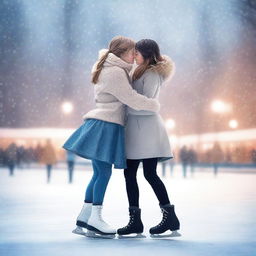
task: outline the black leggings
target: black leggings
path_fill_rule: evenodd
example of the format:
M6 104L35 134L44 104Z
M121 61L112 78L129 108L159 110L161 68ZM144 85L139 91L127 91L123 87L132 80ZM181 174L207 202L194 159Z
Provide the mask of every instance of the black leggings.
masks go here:
M143 168L144 176L149 183L153 189L155 194L157 197L159 201L160 205L165 205L170 203L167 192L165 186L161 180L158 176L156 171L157 167L157 158L148 158L150 159L134 160L127 159L127 169L124 170L124 174L126 183L126 188L130 207L134 206L139 207L139 190L137 182L137 172L139 164L142 160L143 164Z

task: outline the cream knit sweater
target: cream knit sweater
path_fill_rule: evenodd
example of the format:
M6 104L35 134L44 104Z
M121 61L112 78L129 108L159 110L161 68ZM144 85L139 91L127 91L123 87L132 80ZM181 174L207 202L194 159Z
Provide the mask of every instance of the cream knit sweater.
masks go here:
M126 105L136 110L147 110L157 112L159 111L160 106L158 101L154 99L150 99L142 95L137 93L131 86L129 82L127 74L131 71L133 65L127 63L120 58L113 54L109 53L99 77L98 83L94 87L95 100L96 104L96 108L90 111L83 116L84 120L91 118L124 125L125 123L125 112L126 110L125 105ZM99 52L99 58L108 51L104 49ZM97 61L93 67L92 71L96 69Z

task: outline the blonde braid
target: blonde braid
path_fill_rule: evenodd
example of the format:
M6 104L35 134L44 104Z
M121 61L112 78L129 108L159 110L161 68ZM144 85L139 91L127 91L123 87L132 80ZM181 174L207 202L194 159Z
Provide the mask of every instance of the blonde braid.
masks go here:
M110 51L107 51L100 59L98 63L95 71L93 72L92 77L92 83L96 84L98 81L98 79L103 67L103 65L107 58Z

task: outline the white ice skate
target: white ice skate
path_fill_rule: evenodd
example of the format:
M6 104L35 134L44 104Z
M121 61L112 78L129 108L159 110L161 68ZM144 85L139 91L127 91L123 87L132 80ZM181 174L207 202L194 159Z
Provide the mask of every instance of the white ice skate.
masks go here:
M177 231L171 231L171 233L167 234L169 233L165 234L151 234L150 237L153 238L160 238L175 237L179 237L182 235Z
M76 225L77 225L75 229L72 232L72 233L80 235L86 235L86 233L83 229L83 228L87 228L87 223L89 218L91 214L92 207L92 203L84 203L83 207L78 217L77 216Z
M102 209L103 209L102 205L93 205L92 208L91 216L90 217L87 224L87 230L88 230L86 234L87 237L100 238L106 238L111 239L115 238L116 230L112 228L103 220L102 215Z

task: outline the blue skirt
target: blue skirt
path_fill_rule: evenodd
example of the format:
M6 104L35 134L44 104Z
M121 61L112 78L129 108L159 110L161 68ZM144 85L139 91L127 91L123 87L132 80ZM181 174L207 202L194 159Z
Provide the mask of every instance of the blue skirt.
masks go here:
M95 119L87 119L68 139L64 144L63 148L76 154L81 157L88 159L94 160L98 160L112 164L114 164L114 168L121 169L126 169L125 139L124 127L118 124L108 122Z

